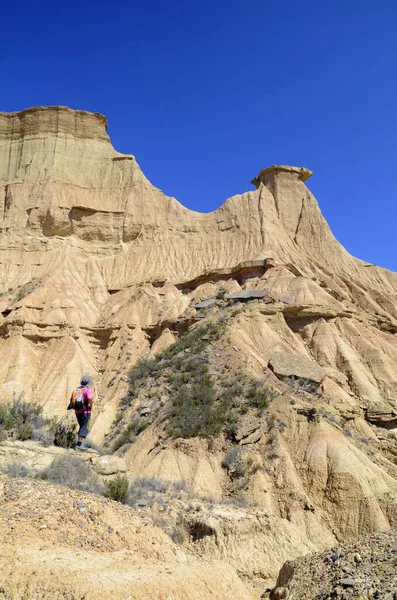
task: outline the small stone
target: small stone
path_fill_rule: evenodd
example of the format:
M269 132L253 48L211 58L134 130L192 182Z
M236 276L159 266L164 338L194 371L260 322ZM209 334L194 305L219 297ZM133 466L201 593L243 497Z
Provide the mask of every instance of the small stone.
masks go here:
M338 561L340 557L341 556L339 552L335 552L337 553L333 553L330 557L330 558L334 563Z
M108 531L109 533L113 533L114 529L110 526L108 526Z
M137 504L138 507L145 507L149 505L150 503L150 501L148 500L142 499L138 501Z
M77 506L79 509L84 508L84 502L79 502Z
M87 512L85 508L84 507L80 507L82 508L79 508L79 511L83 514L85 514Z
M345 587L354 587L355 583L354 579L350 577L351 578L346 578L342 580L342 585Z
M357 563L361 563L362 561L361 555L357 552L354 555L354 561Z

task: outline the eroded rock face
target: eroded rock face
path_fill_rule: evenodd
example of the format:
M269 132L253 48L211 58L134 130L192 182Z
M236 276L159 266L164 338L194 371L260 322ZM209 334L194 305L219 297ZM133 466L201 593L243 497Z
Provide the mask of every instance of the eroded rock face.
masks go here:
M0 279L3 337L0 344L1 364L1 396L5 400L15 393L45 404L47 412L59 415L82 371L93 372L109 423L112 411L108 400L119 397L125 388L117 379L119 368L150 348L144 330L179 318L190 305L182 284L219 270L223 279L245 260L245 277L266 274L272 292L283 300L296 296L295 308L288 304L292 318L322 315L327 318L348 314L335 294L361 309L375 312L393 325L397 316L397 276L383 269L368 267L348 254L333 237L312 195L303 183L306 171L289 167L273 168L257 181L258 189L229 199L219 210L207 215L192 212L148 183L133 156L115 152L106 133L106 119L101 115L59 107L37 107L18 113L0 114L0 196L3 209L0 248ZM312 281L310 285L287 269L284 280L275 265L290 265L309 278L325 279L333 296ZM261 296L261 289L251 293Z
M228 524L217 517L212 525L202 518L202 527L212 527L223 543L215 549L214 535L200 543L203 552L225 558L241 572L273 579L289 551L295 556L339 539L391 526L396 520L397 483L395 433L397 402L397 274L353 258L335 239L305 182L310 173L301 167L275 166L263 170L254 181L256 189L229 198L219 209L207 215L190 211L147 181L133 155L121 155L110 145L104 116L62 107L37 107L18 113L0 114L0 198L1 216L0 257L0 402L9 402L15 393L43 405L47 415L63 416L71 391L85 372L94 375L96 400L91 437L101 443L112 428L120 399L126 395L129 386L128 371L142 357L155 357L198 322L225 319L224 346L215 348L210 356L213 372L230 371L237 383L242 376L268 380L278 394L265 417L251 410L241 422L232 441L242 450L239 466L248 469L241 480L228 475L221 463L231 441L223 439L212 451L206 440L173 440L165 435L158 413L170 400L168 391L161 388L155 398L138 399L139 417L150 417L150 424L127 450L124 457L101 458L96 465L106 478L125 469L130 478L145 476L185 482L199 495L221 499L242 493L245 501L266 510L270 553L262 567L247 557L252 532L244 522ZM7 451L20 459L24 450L33 467L47 466L52 454L15 447ZM306 389L288 391L282 380L289 377L313 380L321 388L318 397ZM264 536L259 534L253 546L263 544Z

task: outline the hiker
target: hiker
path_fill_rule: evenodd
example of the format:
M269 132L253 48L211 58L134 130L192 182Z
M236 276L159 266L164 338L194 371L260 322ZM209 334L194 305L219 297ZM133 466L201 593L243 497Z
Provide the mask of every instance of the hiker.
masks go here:
M91 387L93 383L93 377L85 375L81 379L80 386L73 391L71 397L68 409L74 409L79 426L78 437L77 443L75 447L76 450L87 450L87 447L82 444L88 433L88 428L90 420L93 403L93 393Z

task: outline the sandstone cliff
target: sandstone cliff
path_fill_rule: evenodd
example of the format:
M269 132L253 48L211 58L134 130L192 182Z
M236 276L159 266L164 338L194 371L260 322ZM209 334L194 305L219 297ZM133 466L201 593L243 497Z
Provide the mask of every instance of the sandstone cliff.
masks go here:
M151 414L147 428L117 450L125 459L130 478L145 475L168 480L184 480L197 495L211 496L219 502L239 495L254 510L263 510L262 516L209 517L212 534L197 541L201 556L225 559L247 578L274 579L284 559L334 544L336 540L390 527L396 520L397 494L397 274L353 258L335 239L305 182L311 175L307 169L279 166L263 169L253 181L255 189L227 200L219 209L207 215L191 211L150 184L131 155L122 155L113 149L106 132L106 119L101 115L59 107L37 107L18 113L0 114L0 194L3 216L0 247L1 335L0 398L5 404L16 394L44 405L47 415L63 415L70 392L84 371L95 375L97 402L92 438L110 447L136 414ZM128 394L128 371L142 357L156 357L197 323L223 323L222 334L205 349L209 372L219 389L245 377L271 388L275 399L264 410L249 404L242 406L233 435L222 434L209 445L204 439L177 440L163 427L171 397L163 375L152 376L130 403L119 403ZM235 446L239 448L236 464L222 467L225 455ZM261 533L255 536L253 522L260 523ZM312 382L299 390L300 381ZM242 463L250 465L242 476Z

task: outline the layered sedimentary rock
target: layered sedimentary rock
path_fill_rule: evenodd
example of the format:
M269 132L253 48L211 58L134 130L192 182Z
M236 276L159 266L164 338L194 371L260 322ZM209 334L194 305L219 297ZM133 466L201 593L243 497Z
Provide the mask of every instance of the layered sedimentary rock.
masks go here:
M351 257L335 239L322 216L315 199L302 181L301 170L288 168L266 170L256 180L257 190L229 198L219 210L209 214L192 212L151 185L142 173L134 157L115 152L106 133L106 119L101 115L59 107L39 107L20 112L0 115L0 196L3 209L0 260L0 280L3 336L1 342L1 395L4 400L23 391L26 397L45 403L49 411L57 412L82 370L104 373L97 389L102 397L115 368L112 359L128 346L128 333L135 331L131 354L143 343L141 330L179 315L186 309L188 300L179 285L217 269L233 269L238 263L257 259L274 258L280 264L292 264L310 279L317 278L329 285L340 301L357 304L357 310L368 311L382 323L393 325L397 316L397 275ZM303 286L296 293L300 303L317 302L323 291L298 277L290 286ZM167 281L161 290L150 285L158 280ZM337 304L327 293L326 304ZM104 351L109 359L101 361Z
M18 113L0 114L0 204L3 213L0 246L1 337L0 342L0 398L3 403L20 394L44 405L47 415L63 415L71 390L84 372L94 374L97 399L92 436L100 442L110 430L120 398L127 392L126 373L141 356L154 356L201 318L215 318L227 303L238 307L228 315L227 348L235 358L225 357L223 362L255 378L269 377L273 383L286 378L308 378L321 387L321 401L304 395L296 401L281 389L273 411L289 425L287 435L276 434L274 454L283 460L267 465L266 423L243 423L235 441L259 456L262 465L248 486L247 500L267 509L274 531L284 530L284 541L300 535L302 551L318 548L337 539L390 526L396 520L397 490L395 431L397 420L397 274L352 257L335 239L306 183L311 173L301 167L275 166L262 170L253 181L255 189L229 199L217 210L209 214L194 213L156 188L144 177L134 157L115 152L107 135L105 116L61 107L37 107ZM223 498L230 484L221 465L224 446L210 452L205 442L163 440L155 421L125 454L130 476L146 475L185 481L198 493ZM233 526L241 537L215 550L208 535L202 550L228 557L243 572L237 550L245 533ZM260 577L271 577L286 554L273 549ZM220 352L211 358L220 361Z

